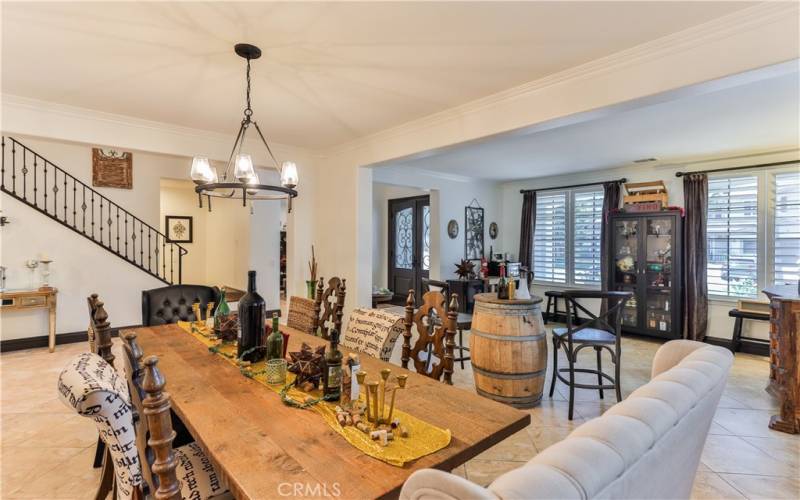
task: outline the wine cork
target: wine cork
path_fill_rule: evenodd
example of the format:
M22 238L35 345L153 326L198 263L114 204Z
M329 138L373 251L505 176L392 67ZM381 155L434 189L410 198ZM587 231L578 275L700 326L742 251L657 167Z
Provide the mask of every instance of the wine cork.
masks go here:
M401 437L406 438L410 435L409 434L407 427L403 426L400 426L399 428L399 432Z
M362 422L360 422L356 424L356 428L365 433L369 433L369 426Z

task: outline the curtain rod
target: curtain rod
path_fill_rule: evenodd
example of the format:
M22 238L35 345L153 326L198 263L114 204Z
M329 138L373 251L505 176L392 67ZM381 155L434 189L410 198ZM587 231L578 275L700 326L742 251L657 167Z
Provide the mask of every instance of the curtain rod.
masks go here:
M800 160L788 160L790 161L785 161L752 165L733 167L722 168L687 172L680 171L675 174L676 177L681 177L685 175L696 173L711 173L725 171L743 170L745 169L762 168L776 166L800 163Z
M526 189L528 190L521 189L520 193L525 193L543 191L574 188L591 186L603 184L609 182L623 183L627 182L627 178L616 179L618 180L604 181L600 181L588 183L570 185L553 187L534 189Z

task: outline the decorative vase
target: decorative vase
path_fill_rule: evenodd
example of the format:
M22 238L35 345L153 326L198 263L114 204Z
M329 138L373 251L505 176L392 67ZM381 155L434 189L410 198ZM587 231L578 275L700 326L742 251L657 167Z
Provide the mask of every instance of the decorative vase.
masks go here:
M306 281L307 289L307 294L308 298L313 300L315 297L316 285L316 281L314 280L308 280Z

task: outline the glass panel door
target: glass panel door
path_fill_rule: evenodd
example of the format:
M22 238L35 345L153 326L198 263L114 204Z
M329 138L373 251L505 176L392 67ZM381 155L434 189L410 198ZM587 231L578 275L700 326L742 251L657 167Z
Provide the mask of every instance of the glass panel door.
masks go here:
M414 210L412 206L396 211L395 218L395 267L399 269L412 269L414 260L414 228L413 224L414 216Z
M612 268L612 274L615 290L633 291L633 296L626 304L622 311L622 325L629 327L639 327L639 311L637 288L638 283L639 255L639 234L640 220L632 217L631 219L618 219L614 221L613 230L613 245L614 250Z
M645 285L647 289L647 296L645 328L664 334L672 331L671 317L674 304L670 303L672 297L673 257L672 252L674 240L673 218L666 218L654 217L648 218L645 239L646 262L644 272Z

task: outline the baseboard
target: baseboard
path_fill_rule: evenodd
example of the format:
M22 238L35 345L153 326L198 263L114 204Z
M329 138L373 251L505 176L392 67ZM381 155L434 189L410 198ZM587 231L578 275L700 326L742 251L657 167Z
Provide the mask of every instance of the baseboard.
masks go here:
M740 342L740 347L738 352L764 356L769 356L769 345L766 341L761 342L743 339ZM727 339L715 337L707 337L703 340L706 343L723 347L733 351L732 339Z
M16 339L4 340L0 341L0 352L9 352L30 349L48 347L48 335L44 336L31 337ZM56 334L56 345L60 345L81 342L87 342L87 330L82 331ZM132 325L112 329L112 337L117 337L119 329L135 328L142 325Z

